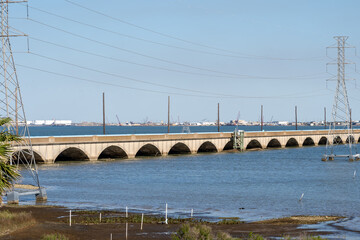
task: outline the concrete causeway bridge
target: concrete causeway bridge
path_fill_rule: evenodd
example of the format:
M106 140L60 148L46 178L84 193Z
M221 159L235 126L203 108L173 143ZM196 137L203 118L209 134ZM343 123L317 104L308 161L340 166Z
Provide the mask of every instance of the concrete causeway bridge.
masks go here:
M159 156L216 152L232 150L234 145L233 138L233 133L223 132L218 133L200 133L176 134L113 135L76 136L38 137L32 137L31 140L35 157L36 163L54 163L60 161L77 161L82 160L95 161L105 159L114 159ZM313 146L326 145L326 141L347 142L359 143L360 139L360 130L355 129L352 136L348 136L347 131L341 130L337 131L334 139L328 139L328 130L292 131L274 131L252 132L244 132L243 142L244 150ZM22 146L17 146L14 150L19 151Z

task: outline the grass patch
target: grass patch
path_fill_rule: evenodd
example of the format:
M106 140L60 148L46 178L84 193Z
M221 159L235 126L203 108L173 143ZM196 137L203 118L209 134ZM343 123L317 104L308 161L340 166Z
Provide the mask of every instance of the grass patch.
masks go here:
M216 234L213 232L211 227L203 224L195 224L191 225L188 223L182 224L176 233L172 234L171 239L174 240L266 240L266 238L258 234L251 233L247 236L243 238L233 238L230 234L223 232L219 232ZM317 236L313 236L301 235L295 238L285 237L279 239L283 240L328 240Z
M33 225L35 222L35 220L29 212L24 212L12 213L8 211L0 211L0 236L8 234L16 230Z
M106 211L102 211L102 218L100 223L99 211L77 211L73 212L72 221L73 224L103 224L124 223L128 222L129 223L141 223L141 214L129 214L126 219L125 214L117 212ZM161 223L165 222L165 217L144 215L143 224L152 224ZM184 219L185 218L168 218L168 224L178 224L188 222L198 222L200 221L188 218ZM62 222L69 223L69 218L63 218Z
M253 223L264 224L284 225L287 224L298 224L296 225L305 224L316 224L320 222L335 221L343 218L344 217L334 216L293 216L289 217L275 219L272 219L255 222Z
M69 238L62 234L56 233L54 234L50 234L42 235L44 236L40 239L43 240L69 240Z

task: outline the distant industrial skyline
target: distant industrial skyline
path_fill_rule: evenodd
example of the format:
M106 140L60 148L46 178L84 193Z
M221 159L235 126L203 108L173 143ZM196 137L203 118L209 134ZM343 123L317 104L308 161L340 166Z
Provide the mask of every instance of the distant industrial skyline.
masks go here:
M260 106L264 104L264 121L294 121L294 107L298 106L298 122L323 121L323 108L327 108L327 119L331 119L331 111L335 87L334 82L325 81L332 76L326 72L326 63L333 60L326 57L326 47L335 43L333 36L340 35L349 36L348 44L360 47L360 37L356 23L360 2L353 0L313 1L305 0L246 1L228 0L192 1L180 0L165 2L160 0L108 1L100 6L97 1L73 0L57 0L51 1L35 0L29 2L28 20L26 4L10 5L10 26L29 35L29 54L25 38L12 38L12 43L27 119L70 119L74 122L102 122L102 92L106 93L106 110L107 122L117 122L116 114L122 122L131 121L142 122L146 119L155 122L167 122L167 97L171 96L171 121L217 121L217 103L220 103L221 121L235 120L240 111L240 119L251 121L260 121ZM354 119L360 119L356 82L348 80L348 90ZM352 65L347 70L350 79L359 77ZM353 51L349 50L346 57L353 62L359 62ZM329 56L336 58L336 51L329 51ZM329 67L329 72L334 74L337 69Z

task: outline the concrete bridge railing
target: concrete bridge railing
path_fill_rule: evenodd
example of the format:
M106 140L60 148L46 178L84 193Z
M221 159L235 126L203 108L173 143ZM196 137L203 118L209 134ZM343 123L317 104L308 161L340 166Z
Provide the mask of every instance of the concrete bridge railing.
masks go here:
M190 134L164 134L142 135L120 135L70 136L48 137L35 137L31 138L35 159L39 163L53 163L58 161L79 160L88 160L92 161L110 158L132 158L148 156L163 156L181 154L191 154L211 152L221 152L233 149L232 133L192 133ZM328 130L317 130L315 131L289 131L267 132L245 132L244 137L244 146L248 149L261 149L325 145L327 141L334 141L334 139L328 139ZM360 130L354 130L352 137L348 135L346 131L338 131L334 137L339 141L345 142L350 141L358 143L360 139ZM21 150L21 146L15 146L15 151Z

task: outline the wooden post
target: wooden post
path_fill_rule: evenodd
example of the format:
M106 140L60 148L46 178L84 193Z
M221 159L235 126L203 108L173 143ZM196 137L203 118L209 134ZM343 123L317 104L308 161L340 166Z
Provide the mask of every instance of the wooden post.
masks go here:
M144 213L142 213L141 222L141 230L143 230L143 225L144 217Z
M170 133L170 96L168 96L168 128L167 132Z
M220 106L218 102L218 117L217 122L218 128L218 132L220 132Z
M261 131L263 131L263 105L261 105Z
M126 222L126 240L128 239L128 222Z
M70 209L69 216L69 225L71 228L72 216L72 212Z
M298 130L297 119L297 106L295 106L295 122L296 130Z
M105 94L103 91L103 134L105 135L106 128L105 125Z

